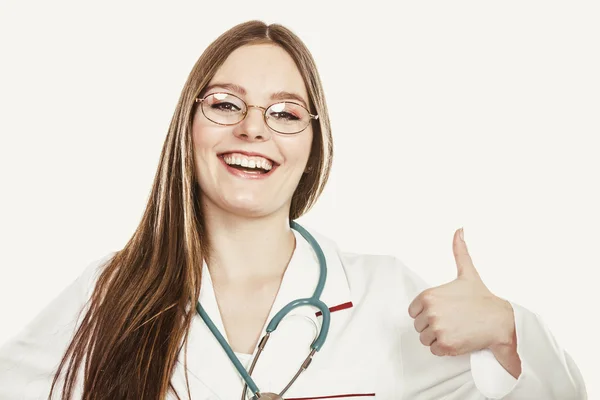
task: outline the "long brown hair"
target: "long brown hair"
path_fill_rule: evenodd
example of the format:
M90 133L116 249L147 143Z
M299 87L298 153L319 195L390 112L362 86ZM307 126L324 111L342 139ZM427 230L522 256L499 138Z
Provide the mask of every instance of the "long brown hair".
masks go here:
M310 112L319 115L318 121L313 120L313 140L307 171L301 179L291 201L290 219L297 219L311 208L322 191L328 179L333 152L329 120L323 89L313 58L304 44L293 32L278 24L267 25L260 21L250 21L235 26L216 39L203 53L194 66L184 86L168 131L147 205L140 223L129 242L104 265L93 292L82 313L83 318L55 374L49 398L62 385L62 400L70 400L77 384L79 371L83 364L83 400L124 399L164 399L169 389L175 390L170 381L181 349L186 345L190 325L195 312L195 303L199 296L203 258L208 252L194 163L191 129L196 99L229 55L240 46L262 43L273 43L285 49L295 62L304 80L309 97ZM189 383L186 371L187 392L189 397ZM185 351L184 365L188 361Z

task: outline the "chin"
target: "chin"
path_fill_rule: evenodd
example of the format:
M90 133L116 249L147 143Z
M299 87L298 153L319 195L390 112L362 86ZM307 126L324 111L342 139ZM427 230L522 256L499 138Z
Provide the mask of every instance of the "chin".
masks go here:
M238 188L229 188L224 185L219 190L208 193L202 193L204 207L206 212L211 212L211 209L221 213L226 213L240 217L255 218L267 216L279 212L291 204L291 195L286 204L286 199L279 198L276 193L269 191L245 190Z
M241 205L237 207L233 206L226 207L226 211L231 214L241 217L252 218L258 218L267 216L271 214L275 211L274 209L266 208L262 205L258 205L255 207L250 206L246 204L247 205Z
M262 196L237 196L234 198L227 199L222 206L223 209L228 211L235 215L249 217L259 217L268 215L276 211L279 207L273 203L273 199L267 199Z

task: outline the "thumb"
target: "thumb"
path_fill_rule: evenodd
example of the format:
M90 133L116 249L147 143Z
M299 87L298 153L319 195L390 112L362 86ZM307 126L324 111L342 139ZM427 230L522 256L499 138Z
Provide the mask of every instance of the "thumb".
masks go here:
M456 229L453 240L453 251L457 267L457 277L459 278L476 279L481 280L481 279L473 263L464 240L464 233L463 228L461 228L457 230Z

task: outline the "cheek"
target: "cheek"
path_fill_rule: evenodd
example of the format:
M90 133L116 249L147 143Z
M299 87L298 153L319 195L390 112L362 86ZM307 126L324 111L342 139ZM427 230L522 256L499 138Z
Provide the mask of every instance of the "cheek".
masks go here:
M303 164L301 167L308 161L310 155L312 144L313 137L312 130L305 135L300 136L293 139L298 139L290 143L288 152L295 162Z
M194 123L192 127L192 140L196 159L200 161L208 156L220 139L221 134L215 127L200 123Z

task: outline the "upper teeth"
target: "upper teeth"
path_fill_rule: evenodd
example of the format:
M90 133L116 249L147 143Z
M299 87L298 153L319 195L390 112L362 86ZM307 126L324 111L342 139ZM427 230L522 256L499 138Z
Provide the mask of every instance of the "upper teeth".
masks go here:
M223 156L224 161L229 165L239 165L244 167L253 168L261 168L268 171L272 169L272 162L262 157L255 157L257 156L250 157L242 154L236 153L231 153Z

